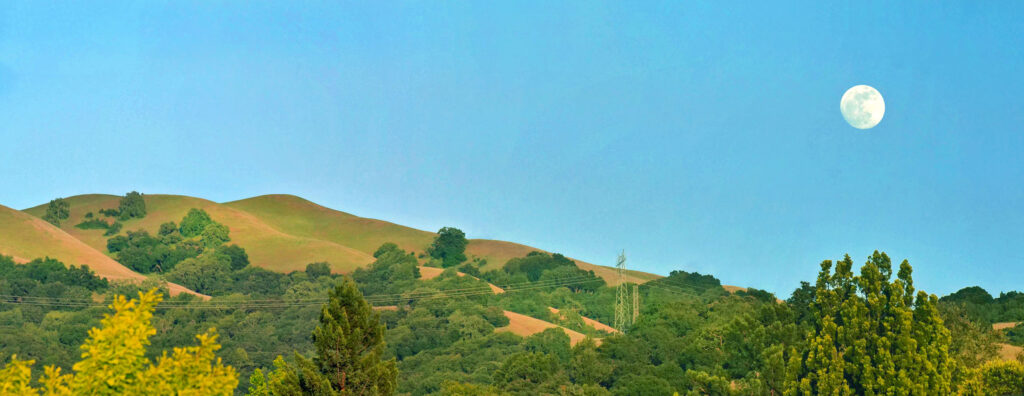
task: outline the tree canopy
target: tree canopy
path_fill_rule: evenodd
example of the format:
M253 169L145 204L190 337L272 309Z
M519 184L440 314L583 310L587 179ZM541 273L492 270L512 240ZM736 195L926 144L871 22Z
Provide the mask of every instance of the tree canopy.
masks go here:
M147 394L164 394L227 395L232 393L238 382L235 369L225 365L214 354L220 348L214 329L196 336L199 345L175 349L169 356L166 351L154 362L144 356L150 339L156 332L151 323L155 306L161 299L154 289L133 300L128 300L123 296L117 296L109 307L116 312L102 319L100 327L89 330L89 337L81 347L83 358L72 366L73 373L63 374L60 368L48 365L39 379L40 388L31 387L33 361L19 360L15 355L0 372L0 394L37 394L41 391L51 395L89 394L98 395Z
M365 300L352 281L347 278L330 292L329 301L321 310L319 324L311 334L317 355L311 360L296 352L294 363L288 363L279 358L275 363L275 370L269 373L265 380L261 371L254 373L252 393L285 395L298 394L329 395L390 395L396 392L398 373L394 359L385 359L384 339L385 327L380 323L379 316Z
M890 259L886 254L875 251L856 277L852 271L853 262L848 255L834 266L828 259L822 263L812 304L811 328L807 335L808 343L798 350L793 349L788 363L786 393L794 395L829 394L902 394L925 395L949 394L954 391L953 377L957 366L949 352L950 334L937 310L938 297L914 290L911 274L912 268L906 260L901 263L895 280L889 281L893 271Z
M146 216L146 205L142 194L135 191L131 191L121 198L118 206L119 219L123 221L125 220L142 218Z
M428 252L431 257L441 260L442 266L446 268L458 265L466 260L465 251L468 244L465 233L457 228L451 227L443 227L438 231L438 235L428 249Z
M70 212L70 204L62 198L57 198L49 202L45 213L42 219L56 226L60 226L61 222L69 218Z

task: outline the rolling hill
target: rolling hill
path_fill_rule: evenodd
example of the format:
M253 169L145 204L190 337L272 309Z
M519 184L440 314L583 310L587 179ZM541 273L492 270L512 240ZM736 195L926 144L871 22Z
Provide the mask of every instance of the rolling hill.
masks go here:
M231 243L235 243L245 248L253 264L268 269L285 272L304 269L307 263L328 260L336 271L347 272L373 261L372 255L348 247L324 240L293 235L282 232L255 216L244 211L203 199L173 195L146 195L147 216L141 219L134 219L123 222L125 231L143 229L155 235L161 224L172 221L178 223L191 208L203 209L214 219L230 228ZM66 198L71 207L71 217L60 228L99 251L106 251L106 238L101 230L82 230L74 227L84 216L86 212L98 213L101 209L117 207L119 197L110 195L85 195ZM45 204L25 211L40 217L45 213Z
M31 259L43 257L50 257L71 265L87 265L98 275L111 280L144 280L146 277L127 268L77 238L41 219L4 206L0 206L0 244L0 254L13 256L17 262L25 262ZM194 294L199 294L171 282L168 286L173 295L184 292Z
M394 242L407 251L422 253L435 237L435 233L416 229L380 220L365 218L328 208L293 195L265 195L221 204L204 199L174 195L146 194L145 199L148 213L145 218L125 221L123 230L143 229L155 234L161 224L170 221L179 222L192 207L206 210L213 219L230 227L232 242L245 248L253 265L277 271L303 270L308 263L322 261L330 262L334 271L346 273L373 262L372 254L384 242ZM71 206L71 217L60 226L63 231L100 252L106 252L106 238L101 230L82 230L73 226L82 220L87 212L98 213L100 209L117 208L119 196L92 194L65 198ZM510 258L523 256L532 251L542 250L515 243L493 240L471 239L467 248L467 256L488 260L486 268L494 268L503 264ZM592 270L611 284L618 284L618 277L614 269L575 260L582 269ZM641 283L660 276L636 271L629 271L626 280ZM46 204L24 210L39 218L45 213Z

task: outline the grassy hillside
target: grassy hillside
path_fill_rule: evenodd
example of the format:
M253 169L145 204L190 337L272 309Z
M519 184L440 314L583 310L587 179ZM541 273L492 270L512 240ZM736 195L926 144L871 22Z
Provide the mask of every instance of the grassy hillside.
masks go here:
M113 280L143 280L145 276L132 271L68 233L36 217L4 206L0 206L0 254L12 256L19 262L24 262L35 258L50 257L61 261L69 265L87 265L100 276ZM190 291L178 285L169 284L173 294ZM95 196L87 196L85 200L92 200Z
M328 208L293 195L266 195L221 204L202 199L184 196L147 194L145 198L148 213L145 218L125 221L123 231L143 229L155 234L161 224L170 221L179 222L190 208L205 209L212 218L230 228L232 241L245 248L253 265L283 272L304 269L309 262L326 261L330 263L335 271L348 272L373 261L372 254L384 242L394 242L407 251L422 253L435 237L435 233L416 229L380 220L365 218ZM99 252L106 252L106 239L102 230L82 230L74 227L88 211L97 215L100 209L117 208L119 196L93 194L65 198L71 204L71 216L60 228ZM504 241L472 239L467 248L468 257L488 260L485 269L496 268L509 260L539 249ZM618 276L613 268L600 266L576 260L581 268L592 270L611 284L618 284ZM644 282L660 277L656 275L630 270L626 280L634 282ZM45 213L46 204L24 210L39 218Z
M288 195L266 195L227 203L225 205L245 211L284 232L294 235L325 240L351 247L371 255L384 242L394 242L404 250L422 253L435 237L436 233L411 228L380 220L365 218L324 207L299 197ZM539 249L511 242L482 239L471 239L467 248L467 257L486 259L488 264L484 269L497 268L512 258L521 257ZM618 284L617 275L614 269L575 260L582 269L592 270L612 284ZM633 282L646 282L660 276L636 271L628 271L627 280Z
M252 263L261 267L285 272L304 269L307 263L319 261L329 261L335 270L347 272L373 261L371 255L333 242L297 236L282 232L249 213L204 199L173 195L145 195L148 215L142 219L134 219L123 222L125 231L143 229L153 234L158 231L160 224L171 221L178 223L191 208L204 209L215 220L229 227L231 242L246 248ZM86 212L98 213L100 209L117 207L119 197L88 195L65 198L71 204L71 218L62 225L62 229L100 251L106 251L106 239L103 235L103 230L80 230L73 226L82 220ZM25 210L33 215L40 216L45 212L45 205Z
M347 246L370 255L385 242L394 242L403 250L421 253L434 239L434 233L419 230L384 221L359 217L351 214L327 208L299 197L290 195L265 195L226 203L224 205L248 213L281 231L292 235L328 241Z

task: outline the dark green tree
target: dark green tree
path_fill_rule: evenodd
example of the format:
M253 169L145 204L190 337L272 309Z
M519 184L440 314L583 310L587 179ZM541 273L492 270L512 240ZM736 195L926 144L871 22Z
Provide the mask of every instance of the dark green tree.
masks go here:
M442 260L442 266L446 268L454 266L466 261L465 250L468 243L464 232L454 227L444 227L438 231L438 235L428 250L429 255L434 258Z
M69 218L69 214L70 204L62 198L58 198L49 202L45 213L43 219L52 224L59 227L61 222Z
M308 276L314 279L323 276L329 276L331 271L329 263L325 262L308 263L305 271Z
M198 257L186 259L175 265L173 269L168 272L168 279L198 292L211 295L222 294L225 288L232 280L230 259L226 256L217 254L205 254Z
M172 221L161 224L158 233L161 237L169 235L177 231L178 229L177 225Z
M313 332L312 336L317 355L311 361L296 352L294 365L279 359L275 364L276 368L265 381L260 379L273 394L352 395L390 395L396 392L398 373L394 359L385 360L383 356L385 351L384 337L385 327L380 321L378 313L374 311L351 280L344 278L343 282L329 293L330 300L321 310L320 323Z
M249 266L250 262L246 251L241 247L235 244L230 245L223 245L217 249L217 253L224 255L230 258L231 270L237 271Z
M146 216L146 205L142 194L134 191L128 193L120 200L118 209L119 219L123 221L135 218L142 218Z

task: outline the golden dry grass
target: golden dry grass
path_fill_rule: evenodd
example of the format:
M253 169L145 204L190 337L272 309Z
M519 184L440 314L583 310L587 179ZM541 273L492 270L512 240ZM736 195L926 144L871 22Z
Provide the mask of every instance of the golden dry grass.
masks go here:
M509 325L495 329L495 331L502 332L507 331L525 337L541 332L549 328L561 328L570 338L570 344L574 346L587 337L583 334L552 323L524 315L509 311L504 311L505 316L510 320Z
M419 268L421 279L426 280L430 280L436 278L441 275L445 270L441 268L421 266ZM465 274L460 273L460 276Z
M1001 330L1014 327L1020 323L1022 322L1001 322L999 323L995 323L992 325L994 330L998 331Z
M435 237L434 233L411 228L381 220L365 218L328 208L296 196L278 194L260 196L226 203L223 205L247 212L279 230L292 235L333 242L372 255L383 243L390 242L394 243L404 250L421 254Z
M27 262L29 257L33 258L50 257L61 261L68 265L87 265L99 276L112 280L121 280L140 281L146 279L144 275L137 273L118 263L72 235L34 216L0 205L0 254L14 256L17 262ZM173 295L183 292L200 295L177 284L169 283L168 287Z
M433 279L441 275L444 271L444 269L433 267L421 266L419 267L421 279L428 280ZM487 284L491 290L495 294L500 294L505 292L505 290L491 283L487 282ZM461 272L456 272L458 276L462 277L465 276L469 276L475 279L479 280L479 278L472 276L466 274Z
M735 293L739 291L745 291L748 289L744 287L743 287L728 285L722 285L723 289L724 289L728 292L733 293Z
M603 323L587 317L581 316L582 319L585 324L597 330L601 330L605 331L609 333L618 333L618 330L610 326ZM549 307L549 309L552 313L559 314L560 310L553 307Z
M1024 348L1021 347L1003 343L997 343L999 350L998 352L1001 359L1006 360L1016 360L1019 354L1024 353Z

